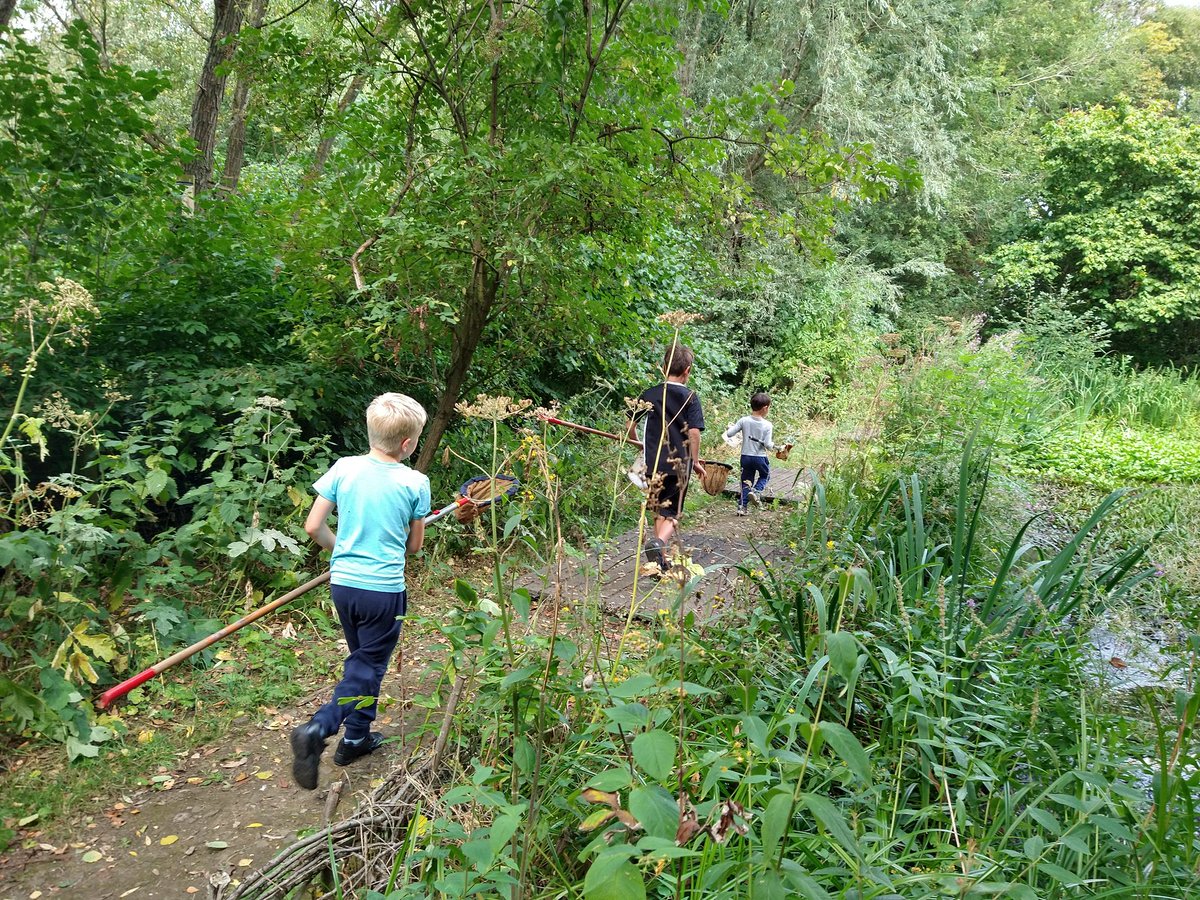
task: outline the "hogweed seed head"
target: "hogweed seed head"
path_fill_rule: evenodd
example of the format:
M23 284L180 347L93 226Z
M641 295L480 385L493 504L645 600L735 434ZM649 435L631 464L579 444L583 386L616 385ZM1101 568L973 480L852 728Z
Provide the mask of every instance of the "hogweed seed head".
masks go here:
M472 403L460 402L455 405L456 411L468 418L476 418L500 421L522 413L533 405L530 399L513 400L511 397L502 395L494 396L478 394Z
M704 316L696 313L689 313L682 311L671 311L657 315L657 321L661 323L668 324L676 328L679 328L697 321L703 320Z

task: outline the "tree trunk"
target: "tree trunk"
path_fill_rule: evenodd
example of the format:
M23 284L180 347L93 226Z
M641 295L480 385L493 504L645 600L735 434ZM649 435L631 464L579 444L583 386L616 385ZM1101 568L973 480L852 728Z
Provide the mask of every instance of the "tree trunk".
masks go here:
M249 73L239 73L234 90L225 164L222 180L223 188L229 192L236 192L245 156L245 134L252 77ZM250 14L249 27L256 29L260 28L269 0L253 0Z
M213 29L192 108L190 136L196 143L196 155L186 168L192 187L193 200L197 201L211 186L213 172L218 119L227 76L218 74L218 67L229 60L235 48L235 39L242 21L244 0L215 0Z
M0 35L7 31L10 22L16 6L16 0L0 0Z
M467 290L463 307L453 333L454 344L443 390L422 442L416 465L418 471L427 472L437 452L441 440L448 427L466 380L472 359L487 324L500 287L500 278L489 265L484 255L482 245L477 241L474 250L474 261L471 282Z
M305 177L306 181L313 182L320 177L333 147L335 136L334 131L327 122L325 135L319 143L315 157ZM354 75L338 103L332 119L333 123L340 120L350 105L356 98L366 80L365 75L359 73Z

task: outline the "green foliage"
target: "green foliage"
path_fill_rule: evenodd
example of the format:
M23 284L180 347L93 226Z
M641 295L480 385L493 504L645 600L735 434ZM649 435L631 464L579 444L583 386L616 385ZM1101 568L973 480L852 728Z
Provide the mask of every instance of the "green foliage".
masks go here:
M1096 422L1081 432L1052 435L1024 448L1017 458L1018 469L1048 479L1106 487L1131 484L1200 483L1200 449L1194 439L1167 432L1139 430Z
M134 72L123 66L105 64L95 39L81 23L75 23L62 37L71 59L65 71L53 71L46 51L13 32L5 36L5 51L0 65L0 166L6 174L0 185L0 280L8 297L52 275L75 275L90 271L110 250L110 242L158 214L165 199L169 203L175 158L142 140L152 130L148 105L166 84L155 72Z
M575 644L580 631L526 629L500 594L459 581L454 613L442 627L453 642L451 675L471 673L481 689L459 721L462 740L478 752L463 778L441 796L437 814L417 815L379 897L498 892L515 881L534 894L582 893L583 897L706 896L834 896L851 882L862 896L929 897L963 892L1021 897L1067 896L1081 883L1112 891L1176 893L1193 890L1198 853L1184 767L1171 759L1171 727L1192 734L1198 699L1182 691L1175 716L1157 730L1162 775L1151 799L1137 786L1139 771L1119 754L1129 732L1118 718L1094 710L1082 682L1078 622L1136 582L1137 555L1098 562L1094 540L1120 500L1106 499L1059 552L1039 554L1021 527L1001 554L987 547L975 522L987 488L986 467L968 447L961 464L956 518L943 522L929 517L919 477L904 477L877 497L837 505L818 481L790 563L748 567L762 604L737 604L748 612L703 625L673 606L653 624ZM1152 827L1153 848L1138 838Z
M953 454L976 428L985 440L1023 443L1041 431L1053 402L1031 371L1029 363L1014 351L1019 335L1010 334L982 343L979 332L982 320L978 319L953 323L929 334L923 352L897 367L883 424L883 435L892 453L901 459L926 458L940 459Z
M1095 309L1115 331L1162 335L1171 347L1200 315L1200 297L1194 285L1200 280L1200 242L1194 218L1187 212L1198 202L1197 175L1200 170L1200 130L1174 117L1160 104L1142 108L1124 102L1114 107L1097 107L1067 115L1050 129L1045 142L1045 177L1040 195L1030 201L1029 235L997 252L995 280L1001 287L1025 285L1059 286L1067 283L1080 301Z

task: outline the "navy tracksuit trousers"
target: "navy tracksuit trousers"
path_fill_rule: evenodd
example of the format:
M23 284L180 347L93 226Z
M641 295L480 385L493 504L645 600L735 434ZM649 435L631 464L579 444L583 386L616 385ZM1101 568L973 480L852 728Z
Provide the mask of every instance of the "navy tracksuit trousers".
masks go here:
M761 493L768 484L770 477L770 464L768 458L761 456L753 456L742 454L741 459L741 490L738 505L742 510L747 507L751 491Z
M312 720L320 724L323 737L335 735L344 723L344 739L357 741L367 737L376 715L376 700L385 672L400 635L402 619L406 612L406 592L379 592L332 584L331 594L350 652L344 663L344 673L330 700L315 713ZM371 697L370 704L357 709L361 698ZM344 703L338 702L344 698L356 698Z

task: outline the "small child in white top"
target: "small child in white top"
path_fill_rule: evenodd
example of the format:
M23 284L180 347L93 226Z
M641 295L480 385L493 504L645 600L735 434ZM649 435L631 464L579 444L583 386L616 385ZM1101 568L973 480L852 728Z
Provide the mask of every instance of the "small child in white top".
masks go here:
M770 396L764 392L757 392L750 398L751 415L742 417L725 431L725 438L734 438L739 432L742 436L741 461L741 486L737 514L746 516L748 504L751 499L756 503L761 503L761 494L769 482L770 474L769 451L776 449L773 440L773 425L767 418L770 408Z

